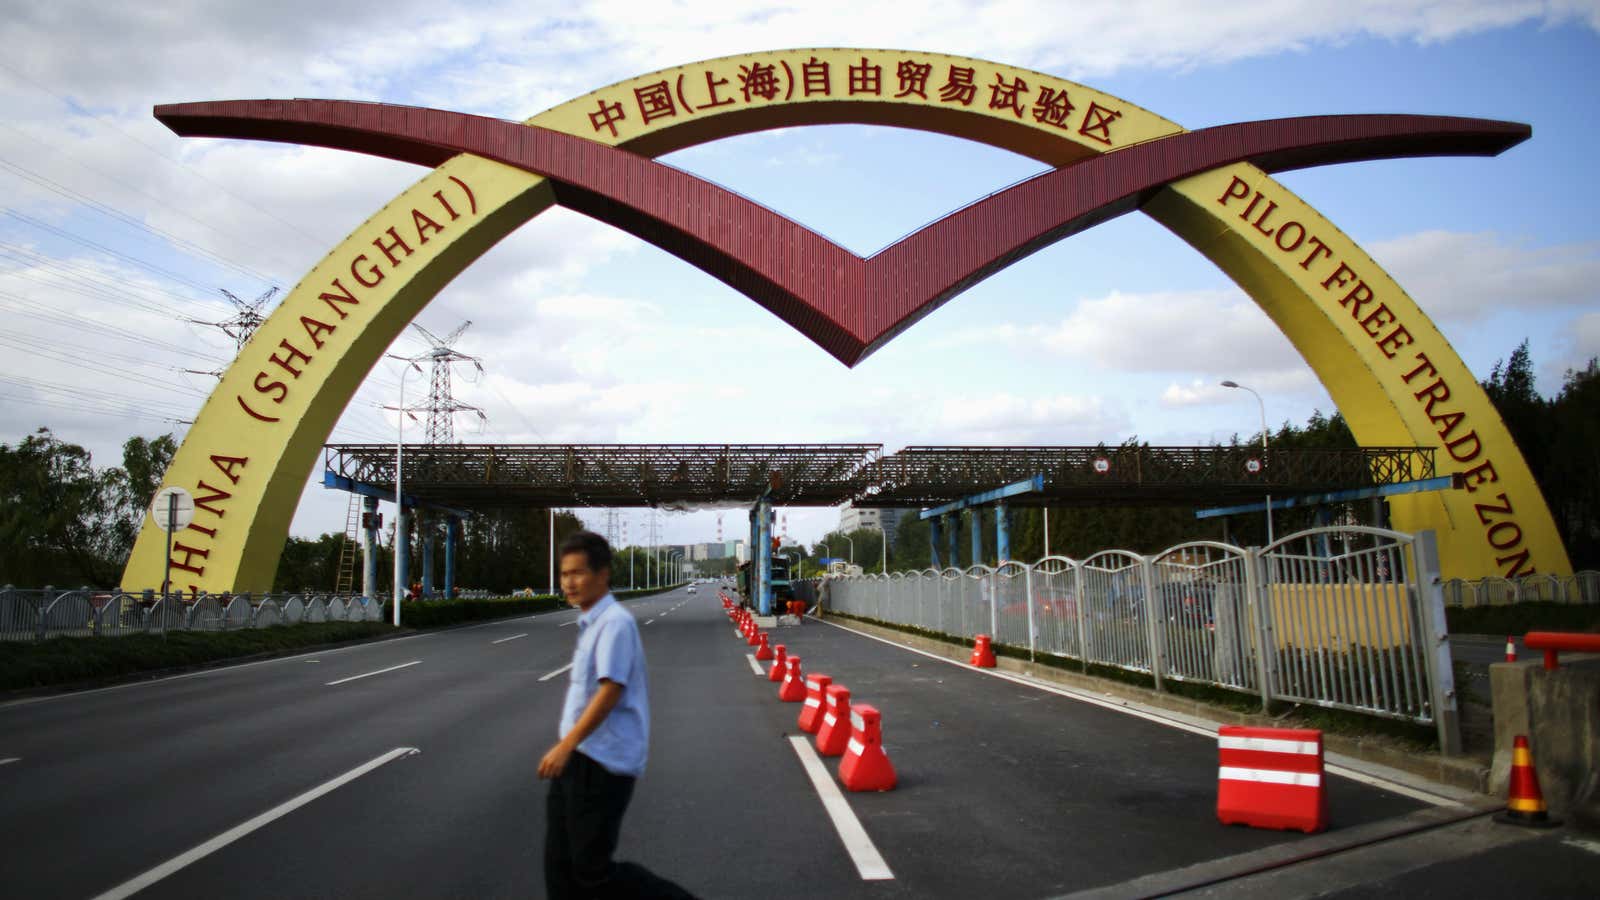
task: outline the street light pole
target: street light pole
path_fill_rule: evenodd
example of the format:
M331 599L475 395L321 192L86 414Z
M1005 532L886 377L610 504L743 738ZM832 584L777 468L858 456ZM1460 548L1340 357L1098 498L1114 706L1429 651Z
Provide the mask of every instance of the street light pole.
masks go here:
M849 561L851 565L854 565L853 554L853 540L846 535L840 535L846 540L849 547Z
M403 493L403 428L407 412L404 402L405 379L413 369L422 372L414 358L392 357L407 362L400 379L399 402L397 409L397 439L395 485L395 502L396 506L394 552L394 574L392 623L395 628L401 625L401 604L403 589L401 570L402 541L407 537L401 533L404 520Z
M1220 385L1227 388L1240 389L1250 392L1257 399L1260 412L1261 424L1262 458L1261 462L1264 481L1269 477L1267 473L1267 463L1268 445L1267 424L1262 397L1254 390L1230 380L1223 380ZM1270 485L1266 494L1266 509L1267 545L1273 544L1274 540Z

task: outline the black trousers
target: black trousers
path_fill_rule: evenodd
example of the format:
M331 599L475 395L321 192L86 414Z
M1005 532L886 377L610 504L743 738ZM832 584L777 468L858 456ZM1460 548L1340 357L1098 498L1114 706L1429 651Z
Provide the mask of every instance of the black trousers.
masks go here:
M573 753L561 775L551 781L548 795L545 850L545 881L549 900L587 900L591 898L693 898L687 891L636 864L613 862L623 816L634 789L635 777L615 775L581 753Z

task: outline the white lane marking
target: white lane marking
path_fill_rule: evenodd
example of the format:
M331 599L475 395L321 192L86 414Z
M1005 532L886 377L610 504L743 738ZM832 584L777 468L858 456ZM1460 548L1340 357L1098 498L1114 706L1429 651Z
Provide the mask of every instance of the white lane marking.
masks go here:
M753 654L748 654L747 652L746 657L752 669L757 676L763 676L767 673L764 672L760 663Z
M654 620L656 619L651 619L646 621L644 624L646 625L653 624Z
M173 858L98 896L93 900L118 900L128 897L281 817L358 778L398 758L419 753L416 748L400 747L393 750L251 819Z
M161 684L166 682L221 674L258 666L285 662L303 658L309 655L325 656L377 646L389 646L404 641L435 636L441 632L431 632L373 641L334 649L314 649L302 653L228 666L224 666L153 679L47 696L26 698L0 703L0 710L37 703L78 698L131 688Z
M422 660L418 660L406 663L371 672L361 674L333 681L326 683L327 686L333 686L364 678L382 674L420 664Z
M1562 843L1593 854L1600 855L1600 842L1582 839L1574 836L1563 839Z
M15 757L12 758L0 759L0 765L5 765L21 761L21 758Z
M510 636L489 642L492 644L499 644L528 636L528 633L521 633Z
M1204 727L1105 700L1088 693L1040 682L992 669L977 669L959 661L880 637L855 630L820 618L821 623L942 662L975 674L998 678L1170 727L1216 739L1216 726ZM1377 788L1441 807L1460 807L1465 805L1452 798L1418 789L1402 783L1337 765L1324 763L1327 773L1357 781Z
M868 835L807 738L803 736L790 736L790 741L839 836L863 880L893 880L894 875Z
M557 627L565 627L577 624L577 620L575 619L568 622L562 623Z
M541 682L547 681L560 675L566 672L572 668L572 663L568 662L565 666L541 676L538 680Z

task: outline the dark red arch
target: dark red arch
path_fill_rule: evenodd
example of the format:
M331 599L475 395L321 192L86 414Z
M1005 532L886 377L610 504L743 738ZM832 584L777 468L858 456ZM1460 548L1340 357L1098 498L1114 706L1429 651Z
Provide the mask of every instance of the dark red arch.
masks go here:
M766 207L697 177L637 154L572 135L514 122L440 110L329 100L253 100L158 105L154 115L180 135L261 139L346 149L433 167L464 152L534 172L552 181L558 203L616 226L684 259L748 296L850 366L961 291L1048 244L1132 210L1166 183L1245 160L1271 172L1334 163L1413 156L1496 155L1532 135L1525 124L1466 118L1399 115L1321 116L1238 123L1182 133L1095 156L1037 176L948 215L865 260Z

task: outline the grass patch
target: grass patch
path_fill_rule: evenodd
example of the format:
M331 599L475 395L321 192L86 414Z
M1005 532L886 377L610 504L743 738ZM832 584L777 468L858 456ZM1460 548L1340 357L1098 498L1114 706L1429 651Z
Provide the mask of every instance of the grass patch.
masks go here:
M116 637L57 637L38 642L0 642L0 690L14 690L83 681L111 679L142 672L197 666L234 658L283 653L321 645L371 638L393 633L392 625L374 622L328 622L220 632L171 632L165 635L142 634Z
M1446 609L1447 625L1451 634L1520 635L1532 630L1593 632L1600 631L1600 604L1521 603L1512 605Z

